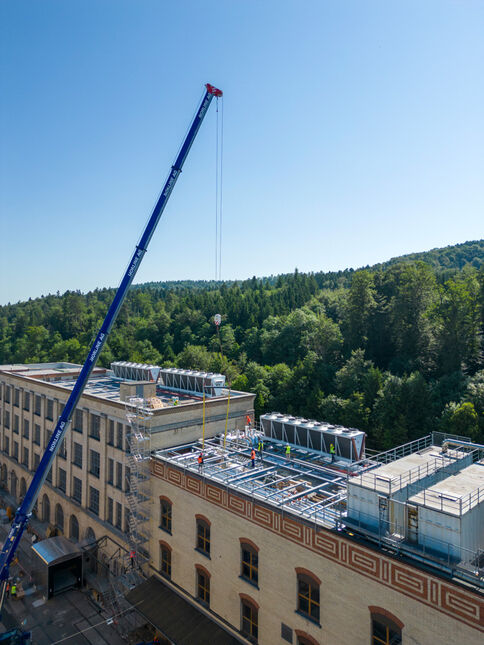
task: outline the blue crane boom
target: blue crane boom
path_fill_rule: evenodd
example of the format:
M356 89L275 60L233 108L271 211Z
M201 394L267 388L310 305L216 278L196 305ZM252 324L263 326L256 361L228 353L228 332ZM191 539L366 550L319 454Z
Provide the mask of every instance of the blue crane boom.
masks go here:
M154 232L181 171L184 163L213 98L222 96L222 91L206 83L206 91L164 186L150 218L138 243L101 327L90 350L67 402L63 410L26 494L14 517L11 528L0 553L0 580L2 584L0 609L2 604L9 568L19 542L29 520L33 508L65 434L77 404L106 341L116 317L139 267Z

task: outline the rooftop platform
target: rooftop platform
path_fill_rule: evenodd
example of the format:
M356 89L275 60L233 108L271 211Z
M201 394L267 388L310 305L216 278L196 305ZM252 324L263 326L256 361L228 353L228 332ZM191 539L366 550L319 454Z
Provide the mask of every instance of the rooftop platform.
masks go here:
M484 459L465 468L461 471L428 488L409 498L409 502L457 516L463 515L479 504L484 502Z

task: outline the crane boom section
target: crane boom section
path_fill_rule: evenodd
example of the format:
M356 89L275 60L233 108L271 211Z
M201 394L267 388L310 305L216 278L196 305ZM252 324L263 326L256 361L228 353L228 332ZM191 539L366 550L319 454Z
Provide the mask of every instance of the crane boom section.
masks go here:
M102 350L131 284L146 252L149 243L159 221L207 111L214 96L221 96L222 92L207 83L204 96L169 174L148 222L143 232L100 329L90 350L71 393L58 421L23 501L17 511L10 530L0 553L0 581L5 581L8 577L10 564L44 482L67 430L74 411L93 369Z

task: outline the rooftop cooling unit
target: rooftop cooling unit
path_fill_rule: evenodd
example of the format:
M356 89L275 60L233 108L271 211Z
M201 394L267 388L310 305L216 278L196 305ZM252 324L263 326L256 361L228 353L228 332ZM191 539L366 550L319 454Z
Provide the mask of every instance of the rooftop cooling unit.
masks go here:
M159 382L164 388L198 394L212 397L221 395L223 387L225 386L225 375L197 371L193 370L186 370L175 368L160 369Z
M158 379L160 371L160 367L147 364L143 364L125 361L119 361L111 363L111 368L117 378L120 378L125 380L142 381L152 381L156 382Z
M343 427L274 412L260 416L261 426L266 436L295 445L299 445L306 448L330 454L330 443L335 446L336 456L353 461L358 461L364 457L365 437L365 432L355 429L348 429Z

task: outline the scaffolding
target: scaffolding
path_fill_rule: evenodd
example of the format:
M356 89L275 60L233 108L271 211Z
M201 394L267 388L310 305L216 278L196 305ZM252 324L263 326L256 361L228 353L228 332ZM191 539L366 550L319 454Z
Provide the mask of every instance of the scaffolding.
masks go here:
M150 518L150 505L151 501L150 488L151 425L152 412L149 401L138 397L130 397L126 402L126 415L129 425L125 455L126 469L126 498L129 508L126 525L127 531L127 539L130 549L130 564L133 569L142 572L149 560Z

